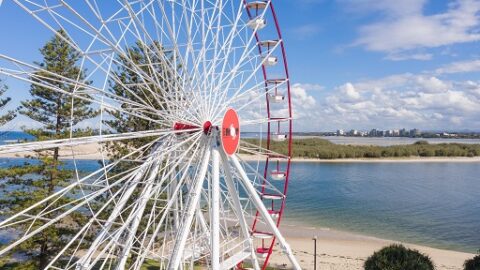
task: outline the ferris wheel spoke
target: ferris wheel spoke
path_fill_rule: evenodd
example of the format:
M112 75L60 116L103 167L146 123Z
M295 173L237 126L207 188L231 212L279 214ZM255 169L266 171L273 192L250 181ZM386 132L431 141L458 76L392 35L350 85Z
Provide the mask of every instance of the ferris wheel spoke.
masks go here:
M82 137L64 139L40 141L28 143L17 143L0 146L0 154L12 153L30 151L34 151L48 149L69 147L82 145L96 143L102 143L125 140L135 139L149 137L159 137L172 134L185 132L185 130L175 131L177 130L166 129L168 130L153 130L133 132L127 133L113 134ZM202 130L199 128L195 128L188 130L193 132Z
M96 260L100 258L102 254L117 245L123 246L127 246L129 245L120 244L118 238L124 230L127 230L124 226L122 230L118 230L114 233L109 233L110 229L114 222L125 209L125 205L135 190L140 179L143 177L146 167L140 167L135 174L135 178L132 182L133 184L122 195L122 199L117 202L115 206L115 210L112 211L108 220L102 226L102 231L96 238L94 242L90 247L89 251L83 256L79 262L79 265L83 265L83 267L89 267L89 265L95 265ZM161 180L162 182L158 184L155 184L155 189L161 188L163 181L168 178L168 176L174 172L174 168L181 165L181 159L170 161L173 162L172 168L165 173ZM98 248L107 240L108 240L107 246L101 250L94 262L90 263L91 258L94 252L98 252ZM154 154L160 150L162 156L166 156L170 155L171 151L164 152L166 148L158 146L152 153ZM189 153L195 144L193 144L184 152L183 157ZM157 165L161 163L161 159L157 157L155 161ZM130 214L131 218L142 215L136 215ZM140 198L147 198L150 196L140 196ZM153 159L156 156L152 156L149 158ZM155 177L152 173L150 177ZM122 224L128 224L126 221ZM192 158L196 155L193 153ZM142 205L146 202L142 201ZM188 140L182 143L185 144ZM164 168L165 171L168 168Z
M0 250L0 255L4 254L20 244L24 240L28 239L42 231L46 228L72 213L90 202L94 199L113 187L117 186L121 182L127 177L121 175L128 173L128 171L118 175L119 179L116 183L111 184L102 180L104 172L110 170L123 160L149 146L147 143L146 145L124 156L117 161L95 171L82 178L75 181L62 189L15 214L0 222L0 229L5 229L22 223L31 222L31 225L26 227L26 231L22 237L13 243L8 244L4 248ZM60 198L67 196L76 188L83 186L90 188L95 187L100 188L78 199L68 202L63 205L55 205ZM46 222L42 225L34 228L32 226L38 221ZM60 213L56 216L50 216L55 212L64 208L66 210ZM98 176L96 179L89 183L87 181ZM37 211L38 207L44 207L40 212Z
M260 155L270 157L287 159L289 158L287 155L276 152L270 149L265 148L260 145L255 144L247 142L241 139L240 144L240 150L244 151L248 153L256 155Z
M181 262L182 253L184 249L190 229L193 219L199 200L205 176L207 172L210 156L211 151L210 146L205 146L200 168L194 183L193 189L190 192L187 203L186 211L183 216L178 233L177 233L175 245L170 258L168 265L168 270L177 270Z
M222 75L219 81L219 85L216 87L223 87L223 89L229 89L229 88L237 74L244 62L252 53L258 46L252 46L252 42L256 39L258 29L258 25L252 32L248 40L244 43L245 48L242 53L238 60L232 68L230 73L225 77L223 77L224 71L222 67ZM225 57L224 62L224 68L231 52L232 51L228 51ZM259 17L263 18L267 9L266 8ZM226 96L226 92L225 94L222 96ZM252 75L254 74L256 73L252 73Z
M251 95L256 92L258 93L259 88L263 85L264 86L266 82L262 81L258 82L249 89L245 90L240 94L240 89L244 89L245 85L250 82L253 76L249 76L246 80L242 82L242 86L240 86L236 93L232 95L230 99L226 101L222 100L227 104L232 104L241 100ZM243 103L236 111L241 111L245 108L247 108L253 103L259 100L260 98L265 97L263 94L267 95L274 91L280 87L288 83L288 80L284 80L273 87L268 87L268 83L266 89L263 93L257 95L249 101L247 103ZM255 69L252 74L257 72L263 66L263 62L255 67ZM269 57L271 53L270 54L266 57Z
M151 250L154 243L155 238L160 234L160 230L164 229L166 233L169 229L168 223L166 221L171 213L172 209L178 201L178 197L181 195L181 191L183 184L186 179L188 175L188 171L193 162L196 157L198 146L194 153L189 158L187 162L178 171L177 175L174 175L173 178L179 177L179 181L172 185L173 190L164 208L161 209L161 216L157 223L157 227L151 236L145 248L145 252L137 257L137 261L134 265L135 269L137 269L141 266L148 255L155 255ZM165 249L167 238L163 236L164 240L161 246ZM176 166L172 166L172 168L179 168Z
M151 68L153 65L152 60L150 57L150 51L153 49L148 46L147 47L146 43L156 44L156 40L150 36L149 32L145 27L144 22L140 21L138 13L143 14L143 10L148 10L149 6L153 5L154 1L151 1L144 6L143 6L141 10L136 13L133 10L129 2L125 1L128 13L130 17L133 22L134 29L137 39L141 44L144 51L145 49L148 53L144 54ZM164 53L159 51L158 47L154 45L153 50L154 55L160 55L164 56ZM151 78L158 83L160 80L158 72L151 72L154 78ZM162 107L162 102L157 95L155 95L158 104ZM171 65L163 65L166 66L173 66ZM163 77L162 80L166 80ZM144 36L142 39L142 35Z
M113 51L128 61L134 67L136 72L142 75L141 78L145 79L150 83L154 80L148 76L142 69L137 67L137 66L123 51L118 45L112 43L105 37L83 17L64 1L61 1L63 6L65 7L87 25L88 30L84 29L77 25L73 25L77 28L81 29L83 33L87 33L93 38L94 38L92 42L96 40L100 40L105 44ZM93 64L99 67L100 65L92 59L89 55L89 49L86 51L81 50L72 40L68 40L61 36L59 37L69 43L86 58L90 60ZM55 29L46 22L36 15L32 15L39 21L50 29L55 33ZM33 12L18 1L16 1L22 8L28 11ZM47 6L43 8L50 11L50 13L56 14L56 12L51 10L52 8ZM94 32L91 34L88 32L90 31ZM60 26L62 24L57 21ZM155 93L152 94L155 96ZM105 26L107 29L109 28ZM65 29L67 28L61 27Z
M0 73L5 75L19 80L25 82L56 92L63 94L89 102L96 104L111 110L127 114L142 119L158 123L160 120L153 119L140 113L133 111L125 110L116 106L107 103L102 100L98 100L89 95L82 95L81 93L69 92L62 89L57 86L50 84L44 80L32 80L32 74L28 72L18 71L13 71L1 68L0 69Z

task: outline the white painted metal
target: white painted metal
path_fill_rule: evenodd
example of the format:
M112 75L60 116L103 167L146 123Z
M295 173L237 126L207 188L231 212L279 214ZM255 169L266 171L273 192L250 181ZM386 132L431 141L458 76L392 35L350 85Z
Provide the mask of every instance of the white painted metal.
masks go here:
M233 161L234 166L241 177L240 178L246 190L252 198L252 201L255 205L260 214L273 234L279 242L283 249L285 253L288 257L294 268L295 269L300 270L301 268L293 254L292 250L280 232L275 223L269 214L268 211L262 201L255 188L252 184L250 180L239 161L235 155L234 155L229 158Z
M211 148L208 144L204 150L205 152L201 162L201 166L195 181L193 188L190 192L188 200L187 205L186 211L182 219L183 219L180 225L179 232L177 233L175 245L170 258L167 269L171 270L175 270L179 269L182 259L183 253L187 239L197 207L200 198L202 187L204 182L208 167L211 152Z
M72 131L76 128L73 106L70 117L71 138L0 145L0 153L19 153L57 148L70 151L74 160L75 176L68 185L0 222L0 232L14 228L19 231L18 238L0 248L0 256L5 255L44 230L55 226L75 212L85 213L89 220L79 226L78 231L49 263L48 269L124 269L139 270L147 259L157 262L160 269L193 269L198 260L211 261L211 269L229 269L244 260L250 260L255 270L260 269L253 237L248 223L255 215L252 211L252 195L240 199L238 185L248 180L253 190L264 177L258 175L258 168L250 168L254 173L251 179L238 181L238 175L232 173L228 158L212 144L212 136L204 134L201 127L207 120L218 126L226 109L231 106L242 115L265 109L265 93L273 104L285 101L287 92L277 93L278 87L285 87L286 79L270 80L266 93L262 67L278 65L282 40L257 41L258 31L272 25L267 23L270 1L203 0L139 1L128 0L105 3L98 0L68 0L56 1L32 0L12 0L12 4L28 14L42 27L70 45L79 55L79 68L85 71L85 78L71 78L47 70L42 66L19 60L0 53L0 74L22 83L40 86L48 91L91 103L101 111L98 123L91 127L98 130L100 134L75 138ZM112 130L104 124L112 112L156 124L157 128L153 130L108 134ZM81 153L74 148L87 144L97 144L102 155L101 168L83 178L75 160ZM150 140L138 149L128 149L127 154L114 161L109 160L106 143L137 139ZM135 43L146 52L144 62L138 64L125 49ZM264 194L263 199L279 200L284 195L265 179L268 195ZM258 119L242 118L242 125L256 125L262 134L262 126L274 120L266 118ZM127 68L138 80L126 83L116 73L119 68ZM118 95L109 88L113 83L124 89L128 96ZM193 126L188 131L171 129L174 122ZM254 153L275 154L260 147L248 149ZM256 10L254 19L246 15L245 7ZM128 169L118 172L122 163L132 164ZM56 33L61 28L67 33L67 38ZM268 48L259 56L258 45ZM158 41L162 48L149 46ZM63 198L72 199L67 203L59 203ZM211 189L204 188L207 178ZM68 87L68 91L60 87L59 83ZM83 240L95 236L93 242ZM220 176L220 166L225 175Z
M211 217L212 217L211 224L211 247L212 249L211 260L212 270L220 270L220 212L219 214L220 208L220 156L218 148L212 148L212 184L211 182L212 189L212 193L211 208L212 212Z
M259 270L260 269L257 257L255 251L255 247L252 240L250 231L244 215L240 199L238 195L239 193L235 187L235 186L229 164L227 155L223 152L221 154L222 162L226 184L230 195L233 201L237 218L238 218L244 239L246 239L250 247L250 256L252 265L255 270Z

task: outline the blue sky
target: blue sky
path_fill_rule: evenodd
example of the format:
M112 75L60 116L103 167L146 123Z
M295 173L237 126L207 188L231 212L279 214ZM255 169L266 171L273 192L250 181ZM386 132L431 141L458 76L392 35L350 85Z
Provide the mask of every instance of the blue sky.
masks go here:
M480 130L480 81L478 77L480 66L479 44L480 36L480 0L454 0L450 1L424 0L303 0L287 1L275 0L275 4L285 39L293 89L297 131L322 131L352 128L360 129L381 128L419 128L425 130ZM40 59L37 48L50 34L46 29L32 26L32 18L6 0L0 9L0 53L16 57L29 62ZM15 100L27 97L27 91L15 91Z

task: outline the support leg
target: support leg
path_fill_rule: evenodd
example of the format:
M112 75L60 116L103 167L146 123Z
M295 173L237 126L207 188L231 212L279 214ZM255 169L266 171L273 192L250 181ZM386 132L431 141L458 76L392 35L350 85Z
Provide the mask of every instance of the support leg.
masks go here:
M219 212L220 204L220 196L219 175L219 171L220 155L218 149L214 148L212 151L212 206L211 235L211 245L212 249L211 253L212 267L213 270L219 270L220 266L220 216Z
M235 187L226 154L222 152L222 163L225 175L225 179L228 191L233 201L237 218L239 219L240 226L242 231L242 234L247 241L251 249L251 261L253 266L255 270L259 270L260 268L251 236L248 225L244 216L242 208L241 203L238 197L239 195L237 190Z
M288 257L293 266L297 270L301 270L301 268L293 254L292 250L280 232L272 218L269 214L261 199L252 183L250 181L246 173L240 163L237 157L234 155L230 157L234 165L239 173L241 177L242 182L247 192L251 197L257 209L266 223L280 243Z

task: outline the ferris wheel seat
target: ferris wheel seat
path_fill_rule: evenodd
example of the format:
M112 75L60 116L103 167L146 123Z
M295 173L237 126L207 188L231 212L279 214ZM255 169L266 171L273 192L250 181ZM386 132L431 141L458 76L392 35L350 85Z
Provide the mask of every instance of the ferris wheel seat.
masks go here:
M260 46L268 48L271 48L278 44L281 41L277 40L264 40L266 41L261 41L259 42Z
M259 29L257 30L264 28L267 24L265 19L264 18L256 17L247 22L247 24L252 30Z
M266 8L267 4L267 1L253 1L251 2L246 5L247 7L247 8L251 9L255 9L257 10Z
M271 172L271 177L273 180L282 181L280 180L285 180L286 176L286 172L284 172L275 170Z
M278 218L280 216L280 212L276 210L268 210L268 212L272 218Z
M269 239L273 238L273 234L265 232L259 232L257 231L252 234L253 237L259 239Z
M278 58L274 56L269 56L267 57L263 57L263 64L267 66L273 66L277 64L278 62Z
M256 251L257 256L261 258L266 258L268 256L269 250L268 248L260 247L261 248L257 248Z
M273 134L273 138L272 136L273 141L278 142L282 142L286 140L287 138L287 134L275 133L277 134Z
M284 198L284 196L276 194L269 194L264 193L261 197L264 199L273 200L280 200Z
M269 84L275 84L273 85L284 84L286 82L287 82L288 79L282 78L278 78L276 79L268 79L267 82Z
M285 100L285 96L280 94L272 94L270 95L269 96L269 101L273 103L279 103L284 101Z

